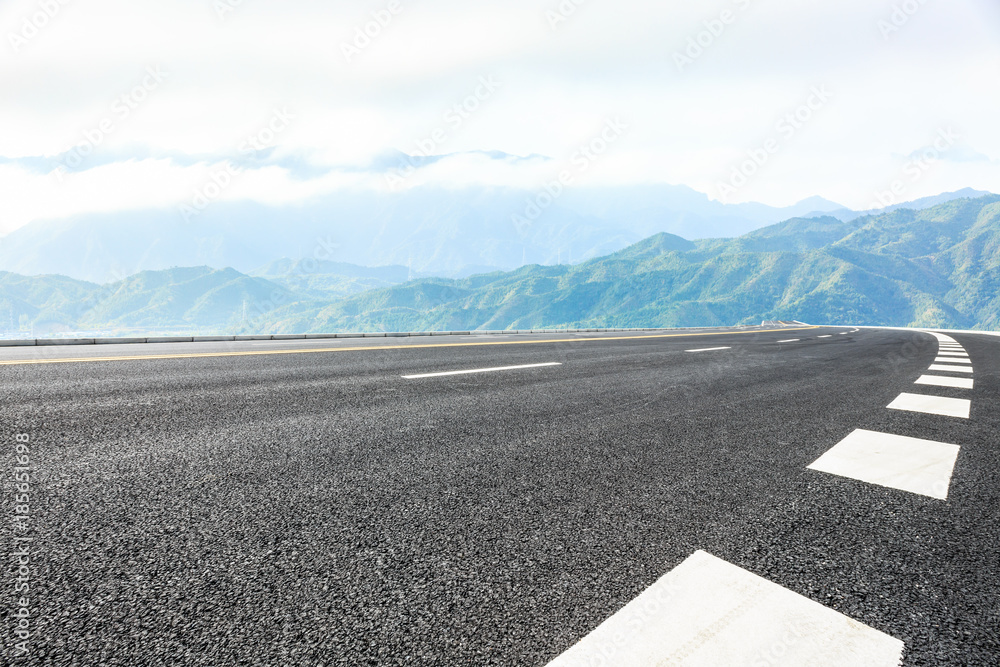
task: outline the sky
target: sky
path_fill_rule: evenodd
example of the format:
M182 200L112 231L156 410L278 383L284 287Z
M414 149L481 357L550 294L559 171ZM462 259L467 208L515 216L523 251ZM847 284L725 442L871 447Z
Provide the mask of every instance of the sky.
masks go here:
M380 0L330 3L317 0L9 0L0 5L0 235L35 221L93 213L192 206L220 199L292 206L347 188L506 186L537 190L569 173L574 187L659 183L686 185L726 203L755 201L781 207L818 195L859 210L969 187L1000 193L1000 5L994 0L505 0L502 4L452 0ZM447 156L436 160L405 160L404 156Z

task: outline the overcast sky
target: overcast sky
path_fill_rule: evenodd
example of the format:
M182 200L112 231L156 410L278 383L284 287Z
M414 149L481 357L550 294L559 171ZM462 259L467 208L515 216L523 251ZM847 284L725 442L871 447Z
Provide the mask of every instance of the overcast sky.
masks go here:
M817 194L855 208L867 208L896 184L898 202L969 186L1000 192L1000 4L993 0L538 0L474 3L457 0L388 0L331 3L318 0L13 0L0 4L0 202L0 233L40 219L92 212L176 206L192 199L221 168L239 172L216 197L291 204L344 187L392 188L483 183L535 188L571 169L576 185L661 182L688 185L716 199L786 205ZM512 160L465 154L442 160L393 182L372 165L389 151L440 154L491 151L549 159ZM579 159L585 145L593 150L584 169Z

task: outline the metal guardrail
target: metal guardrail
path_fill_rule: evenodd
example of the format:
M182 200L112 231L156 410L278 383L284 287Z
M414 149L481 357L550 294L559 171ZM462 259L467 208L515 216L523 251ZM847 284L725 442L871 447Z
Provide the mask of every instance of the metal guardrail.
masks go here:
M151 343L179 343L306 340L367 338L397 338L410 337L530 334L591 333L618 332L648 332L686 329L646 328L595 328L591 329L543 329L521 330L491 330L424 332L380 332L358 333L298 334L210 336L123 337L65 338L10 340L0 340L1 347L92 345L144 344Z

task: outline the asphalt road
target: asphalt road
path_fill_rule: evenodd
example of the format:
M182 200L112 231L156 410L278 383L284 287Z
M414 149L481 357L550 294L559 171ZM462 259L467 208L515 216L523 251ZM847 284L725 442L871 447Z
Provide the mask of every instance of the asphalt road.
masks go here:
M0 350L0 383L4 517L15 516L16 434L27 434L31 480L28 530L5 518L0 533L5 546L30 536L30 654L15 658L18 563L8 558L0 589L4 664L115 665L546 665L697 550L706 551L905 642L905 665L1000 665L1000 337L955 334L975 366L974 390L936 389L935 394L973 399L969 420L885 409L935 362L936 339L916 331L817 329L662 337L624 334L479 338L154 345ZM961 447L946 501L806 469L857 428L953 443ZM406 375L549 363L561 365L500 372L408 379Z

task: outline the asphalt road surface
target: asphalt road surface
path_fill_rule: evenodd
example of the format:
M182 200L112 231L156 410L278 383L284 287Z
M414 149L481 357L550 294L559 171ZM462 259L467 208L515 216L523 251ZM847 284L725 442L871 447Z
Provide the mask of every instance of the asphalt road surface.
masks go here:
M955 346L920 332L840 328L791 328L774 331L603 334L0 349L4 569L0 592L4 665L547 665L697 552L705 552L904 644L904 665L998 665L1000 653L1000 337L954 333ZM953 471L915 491L809 467L868 431L954 445ZM945 354L969 369L928 371ZM29 470L29 494L18 499L18 468ZM955 387L915 384L924 375L945 379Z

